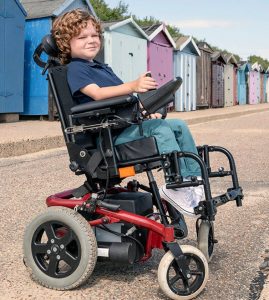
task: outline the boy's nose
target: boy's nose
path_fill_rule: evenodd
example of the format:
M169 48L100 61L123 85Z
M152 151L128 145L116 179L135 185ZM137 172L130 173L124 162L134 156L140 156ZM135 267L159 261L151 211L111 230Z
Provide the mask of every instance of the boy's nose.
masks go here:
M94 42L94 38L90 37L87 38L87 43L93 43Z

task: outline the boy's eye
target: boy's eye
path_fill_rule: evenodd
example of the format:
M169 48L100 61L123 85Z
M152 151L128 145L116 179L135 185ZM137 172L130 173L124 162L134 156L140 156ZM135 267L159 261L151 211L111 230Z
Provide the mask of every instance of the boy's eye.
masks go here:
M83 36L79 36L81 37L78 37L78 39L85 39L87 37Z

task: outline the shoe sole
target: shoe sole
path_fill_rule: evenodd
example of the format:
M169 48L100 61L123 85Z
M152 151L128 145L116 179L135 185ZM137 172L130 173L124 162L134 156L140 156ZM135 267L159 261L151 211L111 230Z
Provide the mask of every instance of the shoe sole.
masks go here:
M160 194L162 198L163 199L168 202L180 212L185 215L192 217L197 217L197 215L188 211L181 207L175 202L170 198L167 196L163 190L164 189L160 189Z

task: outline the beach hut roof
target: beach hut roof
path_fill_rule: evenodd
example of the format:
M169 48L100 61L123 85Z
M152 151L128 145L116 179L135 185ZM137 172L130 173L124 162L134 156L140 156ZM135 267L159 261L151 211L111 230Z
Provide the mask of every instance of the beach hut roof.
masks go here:
M263 70L262 66L257 62L256 62L251 66L252 70L260 72Z
M205 51L209 53L213 53L213 50L212 49L209 45L209 44L203 41L204 42L198 42L197 45L199 49Z
M102 29L106 31L111 31L119 28L125 25L129 24L141 35L148 40L148 36L147 35L142 29L134 20L132 17L119 21L105 22L102 23Z
M15 1L17 5L20 9L24 15L25 17L27 14L27 13L23 6L22 5L19 0L15 0Z
M238 63L239 69L239 70L246 71L244 72L249 72L251 69L251 67L249 63L245 61L241 61Z
M199 49L192 37L193 36L185 36L178 38L176 41L176 49L180 51L182 51L187 45L191 44L195 50L196 54L200 56L201 54Z
M150 26L146 26L142 27L142 28L147 35L148 35L149 41L153 40L162 30L173 47L174 48L176 48L176 45L172 37L166 27L164 23L158 23Z
M226 63L229 63L234 65L237 66L237 61L233 54L227 53L226 53L223 55L226 61Z
M25 0L21 0L21 2L25 9L27 13L27 19L33 19L37 18L52 17L50 16L57 17L74 2L77 0ZM96 16L96 15L92 6L89 0L84 0L85 4L86 4L93 15Z
M212 61L216 61L218 60L222 61L225 65L226 63L226 61L223 55L220 51L216 51L212 53L211 56Z

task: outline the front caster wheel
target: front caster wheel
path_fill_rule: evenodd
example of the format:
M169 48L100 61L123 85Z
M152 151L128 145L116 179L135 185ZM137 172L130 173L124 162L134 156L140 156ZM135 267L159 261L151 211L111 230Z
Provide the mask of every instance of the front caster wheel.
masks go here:
M164 255L159 265L158 270L158 280L160 287L166 296L167 296L171 299L178 300L187 300L192 299L202 292L205 286L208 279L208 264L204 256L199 249L189 245L181 245L180 247L186 259L186 267L189 268L189 278L185 281L175 261L173 254L169 251Z
M75 288L84 283L90 276L95 266L97 258L97 246L95 236L88 222L80 215L73 210L62 207L50 207L43 213L37 216L27 227L25 231L23 244L24 256L24 261L35 280L42 285L57 290L67 290Z
M197 244L198 242L198 248L205 256L208 262L210 262L212 258L214 250L214 245L216 242L214 239L214 231L213 222L208 221L206 220L202 220L199 226L198 231Z

